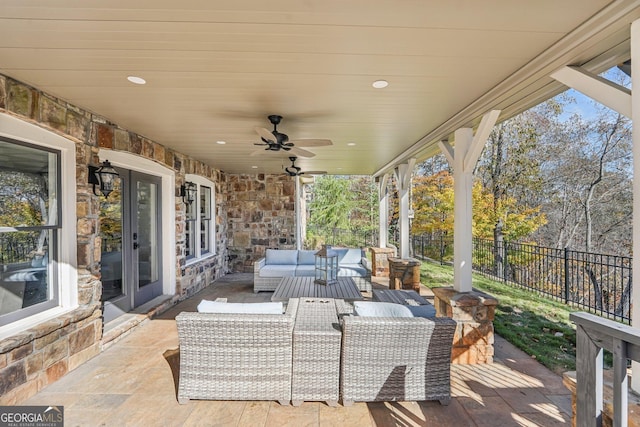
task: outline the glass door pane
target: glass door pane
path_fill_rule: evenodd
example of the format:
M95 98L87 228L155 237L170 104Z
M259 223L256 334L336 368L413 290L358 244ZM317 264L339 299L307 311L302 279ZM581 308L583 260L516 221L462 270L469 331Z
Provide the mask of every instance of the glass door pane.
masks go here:
M158 250L159 246L158 237L159 232L158 227L158 185L151 182L137 181L137 236L134 236L134 243L137 243L138 259L138 287L141 288L152 283L157 281L159 277L159 265Z
M112 191L107 199L100 197L100 225L101 247L101 266L102 294L101 301L108 301L125 294L123 290L123 228L124 224L123 209L123 193L122 188L123 180L119 178L116 182L114 191Z
M133 253L131 258L133 273L134 297L133 306L137 307L162 294L162 272L160 263L162 258L161 247L161 233L162 229L161 218L161 178L132 171L132 224L131 233Z

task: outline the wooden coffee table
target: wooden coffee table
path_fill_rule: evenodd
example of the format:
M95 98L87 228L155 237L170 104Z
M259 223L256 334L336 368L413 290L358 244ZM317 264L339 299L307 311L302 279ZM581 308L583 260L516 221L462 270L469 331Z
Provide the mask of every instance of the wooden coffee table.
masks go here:
M411 305L415 306L420 305L426 305L431 304L416 292L412 290L373 290L373 301L390 302L406 305Z
M361 300L363 299L362 295L355 282L352 277L339 277L337 283L332 285L322 285L314 283L314 277L284 277L280 282L271 298L272 301L287 301L291 298L303 298L307 297L316 298L326 298L343 299L348 301Z

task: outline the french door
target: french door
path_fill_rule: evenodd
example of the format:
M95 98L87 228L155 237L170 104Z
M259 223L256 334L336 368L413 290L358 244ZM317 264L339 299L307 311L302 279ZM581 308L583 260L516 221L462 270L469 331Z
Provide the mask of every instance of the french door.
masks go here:
M145 303L162 294L161 243L161 178L125 169L117 168L120 178L115 190L106 199L101 198L101 208L100 212L102 247L101 273L102 277L102 300L104 304L104 318L107 322Z

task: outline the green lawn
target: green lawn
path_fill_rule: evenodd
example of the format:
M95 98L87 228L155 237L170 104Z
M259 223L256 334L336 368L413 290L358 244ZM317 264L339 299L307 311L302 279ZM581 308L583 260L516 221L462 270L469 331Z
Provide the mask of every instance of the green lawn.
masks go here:
M575 370L576 338L575 327L569 320L569 313L576 310L566 305L541 296L533 292L495 281L479 274L473 274L473 287L498 298L499 304L496 310L494 324L495 332L536 359L551 370L559 374L566 371ZM453 286L453 267L423 261L421 268L421 283L429 287Z

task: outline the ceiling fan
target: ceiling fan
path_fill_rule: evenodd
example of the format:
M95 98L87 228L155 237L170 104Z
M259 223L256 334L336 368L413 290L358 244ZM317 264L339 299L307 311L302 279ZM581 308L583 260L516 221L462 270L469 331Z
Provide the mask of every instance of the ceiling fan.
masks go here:
M281 151L279 150L289 151L301 157L314 157L316 154L298 147L316 147L332 145L332 141L327 139L302 139L290 141L288 135L277 131L277 125L282 121L282 116L278 115L269 115L268 118L273 126L273 132L261 127L256 127L255 130L261 138L262 142L253 145L266 146L265 150L272 151ZM255 155L261 153L258 151L250 154Z
M289 166L284 169L286 173L290 176L299 176L304 174L311 175L322 175L328 173L325 171L310 171L302 172L300 167L299 167L295 165L295 160L296 162L297 158L298 157L292 156L288 158L292 162L291 166Z

